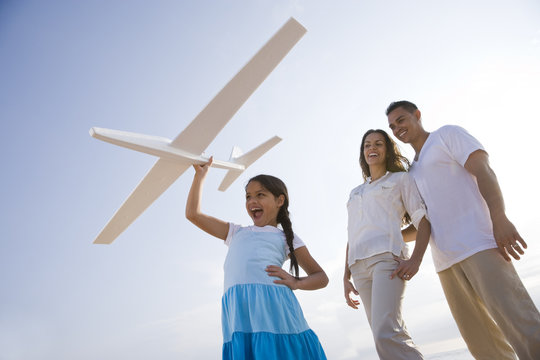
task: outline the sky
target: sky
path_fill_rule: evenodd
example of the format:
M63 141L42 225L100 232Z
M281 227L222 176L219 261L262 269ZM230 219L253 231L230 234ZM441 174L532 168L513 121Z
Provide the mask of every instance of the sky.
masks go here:
M255 163L225 193L216 190L226 171L212 168L205 184L203 211L226 221L247 225L251 223L244 207L244 185L250 177L264 172L282 178L289 188L292 226L331 279L326 289L296 292L309 325L318 335L329 359L378 359L364 311L347 308L341 287L347 236L346 202L351 189L362 182L358 159L362 134L370 128L388 128L384 112L389 102L408 98L421 108L424 127L430 132L447 123L463 126L484 144L500 183L508 215L529 245L526 255L514 264L536 305L540 307L540 252L537 205L540 201L534 164L539 130L538 99L540 92L540 4L536 0L378 1L265 0L197 1L63 1L1 0L0 5L0 146L2 152L0 240L0 359L219 359L222 345L220 314L225 246L184 219L184 206L194 172L190 168L111 245L92 245L94 238L157 159L90 138L88 130L96 126L174 138L282 25L292 16L309 30L210 145L205 153L226 161L234 144L246 151L277 134L284 140ZM471 359L449 312L428 249L418 275L408 284L402 313L412 337L429 359L441 359L450 351L455 359ZM402 144L402 151L411 158L411 148Z

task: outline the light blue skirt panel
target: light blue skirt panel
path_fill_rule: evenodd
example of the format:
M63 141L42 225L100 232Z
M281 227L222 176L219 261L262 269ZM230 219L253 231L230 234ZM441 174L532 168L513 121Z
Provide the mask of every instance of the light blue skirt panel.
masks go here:
M262 284L241 284L229 288L222 298L222 322L224 342L223 349L223 359L327 359L316 335L309 327L305 320L300 306L294 294L288 287Z

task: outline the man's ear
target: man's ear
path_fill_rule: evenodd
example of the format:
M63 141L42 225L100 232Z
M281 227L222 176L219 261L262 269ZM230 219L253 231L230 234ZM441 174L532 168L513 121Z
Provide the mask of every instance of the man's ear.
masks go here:
M422 119L421 118L421 113L419 109L417 109L414 111L414 115L417 119L418 120Z

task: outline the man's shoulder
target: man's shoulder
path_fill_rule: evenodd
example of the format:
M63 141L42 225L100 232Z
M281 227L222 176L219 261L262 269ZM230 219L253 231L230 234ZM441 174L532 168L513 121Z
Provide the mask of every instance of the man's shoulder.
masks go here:
M431 133L430 137L432 137L431 141L440 142L447 144L464 139L470 138L471 136L468 131L464 128L460 126L456 125L445 125Z
M444 125L442 126L438 129L433 132L435 134L439 134L444 135L448 134L467 133L466 129L458 125L452 125L448 124L450 125Z

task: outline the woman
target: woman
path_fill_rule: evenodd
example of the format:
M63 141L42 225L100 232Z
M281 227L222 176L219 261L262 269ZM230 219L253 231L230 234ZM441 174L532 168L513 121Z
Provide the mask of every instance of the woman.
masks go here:
M344 290L347 304L357 310L359 302L350 297L352 293L360 296L373 334L377 351L380 359L424 359L407 331L401 315L401 304L405 288L405 281L410 279L417 273L428 243L431 230L425 207L414 182L407 172L409 162L399 151L396 145L384 130L369 130L363 136L361 146L360 162L365 182L352 190L348 203L348 240L344 280ZM408 252L401 230L401 226L411 223L417 228L416 243L412 256L408 259ZM404 231L414 240L415 230ZM351 275L354 284L350 282Z

